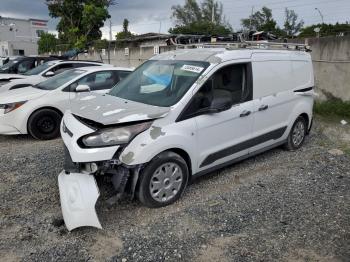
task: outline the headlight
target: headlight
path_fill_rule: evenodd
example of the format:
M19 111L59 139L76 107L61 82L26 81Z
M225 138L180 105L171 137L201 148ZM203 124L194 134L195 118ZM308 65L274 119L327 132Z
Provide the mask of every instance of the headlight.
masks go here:
M92 134L83 137L82 140L83 144L88 147L101 147L117 145L125 144L132 140L135 136L142 132L146 130L151 126L152 122L146 122L138 124L122 127L112 128L108 128L100 130Z
M21 102L17 102L5 104L0 104L0 109L6 110L4 112L4 114L6 114L20 107L28 101L23 101Z

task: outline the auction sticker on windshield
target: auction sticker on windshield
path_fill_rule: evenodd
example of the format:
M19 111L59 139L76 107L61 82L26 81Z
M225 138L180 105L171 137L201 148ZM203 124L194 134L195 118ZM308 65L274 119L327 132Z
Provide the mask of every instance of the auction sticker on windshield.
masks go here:
M192 72L199 74L203 69L205 68L196 66L188 65L183 65L181 68L181 70Z

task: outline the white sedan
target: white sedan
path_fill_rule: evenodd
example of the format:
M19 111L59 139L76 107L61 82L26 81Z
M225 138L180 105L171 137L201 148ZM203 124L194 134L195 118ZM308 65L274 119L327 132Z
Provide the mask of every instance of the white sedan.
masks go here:
M0 93L6 91L25 87L34 85L46 80L50 77L57 75L67 70L83 67L92 66L110 66L112 65L103 64L98 62L80 61L71 61L57 60L53 60L47 62L32 69L22 74L0 74Z
M105 93L130 73L132 69L127 68L100 66L94 66L92 67L85 67L66 71L43 82L34 86L11 90L1 93L0 98L0 134L8 135L19 134L29 134L37 139L52 139L59 136L59 132L60 122L64 112L70 108L71 99L76 98L80 92L91 92L92 98L94 92L101 93ZM88 103L89 96L87 96L86 101Z

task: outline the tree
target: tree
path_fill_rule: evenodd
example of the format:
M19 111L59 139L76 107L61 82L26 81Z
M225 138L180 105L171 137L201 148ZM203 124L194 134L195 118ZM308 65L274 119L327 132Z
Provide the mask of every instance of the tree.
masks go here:
M100 39L102 35L100 28L103 26L106 19L110 18L108 7L114 4L114 0L45 0L48 7L50 16L54 18L60 18L57 28L59 34L59 38L62 42L67 44L71 47L82 49L86 47L87 43L94 40Z
M125 18L123 22L123 31L117 33L116 35L116 39L121 40L119 39L124 39L132 37L133 35L128 29L129 23L128 19Z
M277 24L272 15L272 10L264 6L261 10L256 12L249 17L250 18L242 19L241 22L242 26L247 30L265 31L266 32L276 33L278 30Z
M170 29L169 32L175 34L190 34L221 35L227 35L231 33L232 29L228 23L223 15L223 4L214 0L204 0L200 6L196 0L186 0L184 6L178 5L172 6L172 17L175 19L176 23L175 27Z
M38 41L38 51L40 54L45 53L52 52L50 51L55 51L56 45L58 44L58 40L54 34L43 32L45 33L42 33L39 40Z
M316 24L312 25L302 28L300 32L299 37L315 37L316 35L315 28L320 28L320 36L330 36L339 35L350 31L350 26L349 22L345 22L347 23L326 24Z
M289 10L287 7L285 10L285 18L284 27L283 31L284 31L287 37L293 37L300 31L304 24L304 22L305 21L301 20L298 22L297 23L298 16L295 12L294 10Z

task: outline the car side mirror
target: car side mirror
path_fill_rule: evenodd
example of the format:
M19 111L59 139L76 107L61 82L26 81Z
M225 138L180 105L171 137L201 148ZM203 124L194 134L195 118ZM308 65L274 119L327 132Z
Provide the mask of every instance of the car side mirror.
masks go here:
M231 92L230 92L226 90L215 90L214 93L213 99L210 106L209 111L209 112L214 113L216 113L228 110L232 107L233 103L232 96Z
M55 75L55 73L51 71L49 71L44 75L47 77L51 77Z
M90 92L90 87L87 85L79 85L75 88L75 92Z

